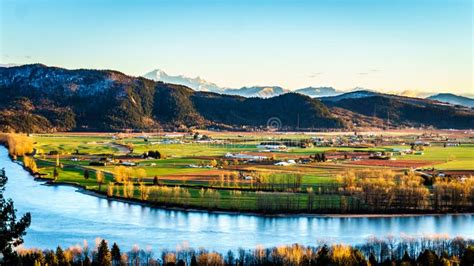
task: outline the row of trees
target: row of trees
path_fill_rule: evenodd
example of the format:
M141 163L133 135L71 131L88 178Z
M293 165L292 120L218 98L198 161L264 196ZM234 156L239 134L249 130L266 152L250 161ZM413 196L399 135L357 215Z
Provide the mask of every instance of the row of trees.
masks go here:
M26 156L23 156L23 163L24 167L28 169L29 171L33 173L37 173L38 171L38 169L35 161L33 157L28 156L24 155Z
M114 167L114 176L115 182L122 183L127 182L125 181L130 181L134 179L139 182L143 181L143 180L147 175L146 170L142 168L134 168L122 166L116 166L118 167Z
M213 187L240 188L250 189L258 191L277 191L296 192L301 190L303 175L298 173L293 173L279 174L264 172L252 172L245 174L240 174L235 171L232 172L220 174L219 177L209 181L209 185ZM247 183L245 180L246 175L250 178Z
M254 185L255 189L259 190L282 191L290 191L295 192L300 190L302 182L303 175L298 173L277 174L261 172L261 173L255 175L255 181Z
M23 156L27 154L29 154L33 152L33 142L27 135L8 133L9 134L1 133L0 134L0 144L5 144L8 148L9 153L15 160L17 156Z
M202 189L192 196L189 189L177 187L158 186L158 179L153 186L148 186L143 183L143 178L146 174L145 169L119 166L115 168L114 182L109 182L106 190L108 197L116 196L126 198L137 198L144 201L150 201L158 204L188 207L192 206L206 208L221 208L233 210L254 211L269 213L294 212L320 212L351 213L372 212L376 213L444 211L470 211L474 206L474 178L437 180L432 187L424 186L422 178L411 172L399 175L390 170L382 169L351 170L337 177L338 185L325 187L307 187L305 192L301 186L302 176L298 174L273 174L259 173L250 185L244 189L255 189L257 193L238 190L231 190L225 204L221 204L221 196L223 192L217 189ZM221 175L218 181L210 182L211 186L229 187L238 183L239 176L237 172ZM100 191L105 179L103 173L99 169L95 175ZM25 165L31 165L34 160L28 157L24 157ZM85 177L90 175L86 169Z
M342 265L347 266L354 265L454 265L469 266L474 264L474 247L472 241L460 238L450 239L424 238L418 239L400 239L388 238L383 240L371 239L362 245L353 247L340 244L332 245L322 244L315 247L296 244L269 248L259 246L254 249L244 249L230 250L226 253L210 252L204 249L196 250L180 244L175 251L164 250L156 255L151 248L141 249L135 245L132 250L123 253L115 242L110 250L105 240L100 240L94 249L90 249L85 242L83 247L78 245L64 250L59 247L55 250L19 249L14 260L10 261L20 265L137 265Z
M243 191L236 189L229 191L229 196L225 204L221 204L221 191L217 189L202 189L192 196L187 188L159 186L157 179L154 186L148 186L143 183L143 178L146 174L145 169L119 166L115 168L114 182L109 182L106 192L109 197L115 196L127 198L138 198L144 201L148 200L158 204L188 207L192 206L204 208L222 208L232 210L255 211L270 213L293 212L310 212L359 213L372 212L376 213L444 211L470 211L474 206L474 178L456 179L439 179L432 187L425 186L422 178L411 172L399 175L390 170L378 169L350 170L337 177L337 185L323 187L319 186L309 187L304 191L301 186L302 176L298 174L281 174L253 173L255 179L244 187L236 185L242 183L236 171L221 175L218 180L210 182L211 187L227 187L254 189L256 193ZM101 171L96 171L96 179L100 189L105 179ZM30 159L25 157L25 165L31 164Z
M414 174L413 172L408 172L402 175L396 175L393 171L389 170L365 169L367 170L350 170L337 178L340 188L340 192L354 198L357 205L351 205L350 209L366 210L372 212L418 212L435 211L439 212L444 211L468 211L474 209L474 178L436 180L431 187L424 185L423 178Z

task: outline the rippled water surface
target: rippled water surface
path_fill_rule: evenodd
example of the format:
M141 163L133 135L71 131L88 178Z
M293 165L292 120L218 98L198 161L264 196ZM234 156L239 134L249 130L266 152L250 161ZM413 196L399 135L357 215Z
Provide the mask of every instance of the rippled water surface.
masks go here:
M84 239L92 243L98 237L117 242L125 250L136 244L143 248L150 246L155 250L165 248L174 249L176 245L186 242L193 247L205 247L212 250L224 251L238 247L252 248L260 244L267 246L295 243L316 245L319 240L342 243L359 244L372 235L382 237L391 234L397 236L404 234L416 235L437 234L443 233L452 236L460 235L465 237L474 238L474 215L456 215L378 218L338 218L316 217L265 217L246 215L217 214L197 212L173 211L146 207L103 199L77 192L76 188L65 186L46 186L36 181L18 165L9 160L6 148L0 147L0 167L5 167L9 179L6 190L7 197L13 198L15 205L19 212L32 212L32 222L25 239L26 247L53 248L59 245L65 246L82 244Z

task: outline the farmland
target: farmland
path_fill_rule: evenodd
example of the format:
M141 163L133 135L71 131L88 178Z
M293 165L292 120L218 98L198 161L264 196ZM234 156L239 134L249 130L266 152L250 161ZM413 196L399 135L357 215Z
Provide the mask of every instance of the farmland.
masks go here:
M434 206L442 184L450 187L462 182L471 182L474 171L474 141L472 132L450 131L410 131L330 133L224 132L203 131L188 133L117 133L69 133L32 135L27 137L32 144L32 150L13 157L27 166L34 175L54 184L72 184L108 197L146 203L154 206L265 213L307 213L427 212L462 211L471 210L473 202L468 190L467 198L455 203L453 198L441 208ZM406 192L395 190L413 183L405 189L416 190L420 199L416 204L409 206L398 206L404 202L400 197ZM382 195L373 188L374 180L383 180L382 186L390 186L394 195ZM388 204L382 209L374 209L370 200L370 195ZM347 181L352 175L356 179L352 183ZM364 182L369 182L372 190L368 189ZM33 158L34 167L28 158Z

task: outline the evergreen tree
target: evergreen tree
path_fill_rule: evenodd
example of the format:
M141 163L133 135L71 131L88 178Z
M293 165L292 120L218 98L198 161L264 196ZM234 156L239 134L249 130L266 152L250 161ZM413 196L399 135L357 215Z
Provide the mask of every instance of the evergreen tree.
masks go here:
M83 266L91 266L91 262L89 256L86 256L83 262Z
M329 265L331 261L329 253L330 252L329 248L325 245L324 246L320 248L317 252L316 265Z
M432 251L426 249L421 253L420 254L417 260L417 264L418 263L421 265L438 265L439 260L437 255Z
M473 245L469 245L471 246L468 246L464 252L464 253L461 259L461 265L463 266L474 265L474 247Z
M0 252L3 256L4 263L9 264L15 264L14 261L16 257L16 253L13 248L23 243L23 236L26 235L26 230L29 226L31 222L31 217L30 213L24 214L17 222L16 212L12 199L5 199L4 194L5 186L8 180L3 171L0 175L0 216L1 220L0 225Z
M89 170L87 168L84 172L84 178L87 180L90 176Z
M59 265L58 260L55 253L51 250L47 252L45 256L45 261L48 266L57 266Z
M198 265L196 256L195 255L194 253L192 256L190 265L193 266L197 266Z
M407 251L405 251L402 259L402 262L411 262L411 259Z
M377 265L377 261L374 254L375 253L371 253L369 257L369 264L372 265Z
M104 240L102 240L99 245L97 253L97 259L95 262L96 265L101 266L107 266L111 265L112 261L112 257L111 252L110 252L106 241Z
M56 250L56 255L57 261L59 266L65 266L69 265L69 264L61 247L59 245Z
M59 175L59 173L56 167L55 167L53 171L53 177L55 181L58 177Z
M111 253L113 265L119 265L120 263L121 257L121 253L119 248L117 244L114 241L113 247L112 245Z

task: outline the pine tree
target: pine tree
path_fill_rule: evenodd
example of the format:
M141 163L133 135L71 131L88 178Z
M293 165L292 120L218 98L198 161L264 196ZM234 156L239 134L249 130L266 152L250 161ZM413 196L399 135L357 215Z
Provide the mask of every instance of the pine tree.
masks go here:
M107 242L104 240L102 240L99 245L97 255L97 259L95 263L95 265L103 266L107 266L111 265L112 261L112 257L111 253L108 248Z
M11 262L16 258L14 248L23 243L23 237L26 233L26 230L29 226L31 222L31 217L30 213L26 213L17 221L16 212L12 199L5 199L4 196L5 186L8 180L5 174L0 174L0 213L2 217L0 224L0 252L3 256L3 263L7 264L16 264Z
M56 181L59 175L59 173L56 167L55 167L53 171L53 177L55 181Z
M90 176L89 170L87 168L84 172L84 178L87 180Z
M115 243L114 243L111 250L111 253L113 265L118 265L120 262L121 257L121 253L119 248L117 244Z
M48 266L57 266L59 265L58 260L54 251L51 250L47 252L45 256L45 261Z
M58 263L60 266L67 265L68 265L68 262L65 256L64 252L61 247L58 246L56 250L56 256Z
M198 265L196 256L193 254L192 256L190 265L193 266L197 266Z

